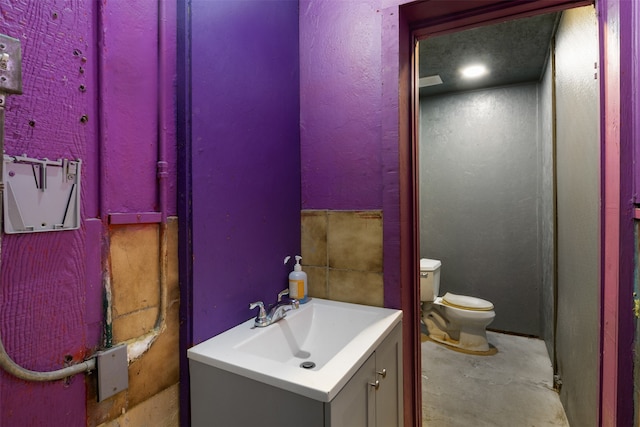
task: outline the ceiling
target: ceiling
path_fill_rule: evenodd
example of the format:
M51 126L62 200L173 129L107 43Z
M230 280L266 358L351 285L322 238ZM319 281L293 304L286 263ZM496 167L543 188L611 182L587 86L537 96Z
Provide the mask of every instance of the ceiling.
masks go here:
M539 80L546 64L550 43L555 31L559 13L554 13L516 20L425 39L419 42L419 77L438 75L442 78L443 84L420 88L420 96L429 96L451 92L471 90ZM489 74L474 80L466 80L462 78L459 71L460 67L474 63L484 63L489 70Z

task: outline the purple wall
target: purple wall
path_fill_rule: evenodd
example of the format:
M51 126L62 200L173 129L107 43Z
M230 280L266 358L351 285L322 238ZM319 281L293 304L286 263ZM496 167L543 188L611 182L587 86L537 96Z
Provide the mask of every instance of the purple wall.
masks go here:
M192 331L184 331L193 345L256 315L248 307L250 302L258 300L273 304L279 291L287 287L287 275L292 266L283 266L284 257L300 252L300 168L299 121L298 1L217 1L195 0L191 5L191 86L184 89L191 95L191 177L192 285L190 318Z
M31 157L66 158L81 158L84 162L82 195L85 201L84 212L93 199L90 188L95 182L95 175L89 172L96 167L91 148L95 141L95 128L92 122L81 124L79 119L83 113L95 118L94 97L96 93L95 66L95 45L91 25L93 13L91 4L64 9L59 4L44 8L3 0L0 4L0 32L22 40L24 94L7 98L5 151L11 155L26 153ZM65 354L72 354L75 360L81 360L88 348L86 324L85 285L89 278L83 260L87 250L89 229L84 226L81 230L27 235L3 235L0 289L0 332L7 352L18 364L33 370L52 370L63 366ZM85 385L83 376L75 377L69 386L61 382L33 384L16 379L2 371L0 375L0 426L31 425L47 425L53 418L69 425L83 425L85 421ZM86 74L79 73L82 57L86 57ZM88 89L84 94L78 90L80 84L85 84ZM74 50L81 51L82 55L74 56Z
M157 5L150 6L144 2L128 2L124 0L117 0L115 5L101 9L102 25L99 36L101 40L100 62L102 94L100 116L100 132L107 148L101 153L106 167L103 174L102 193L104 207L103 214L115 212L138 212L153 211L156 200L155 188L158 132L157 109L148 107L158 105L158 74L156 69L148 66L158 62L158 48ZM137 36L132 44L132 32Z
M24 94L7 98L5 151L11 155L25 153L32 157L81 158L83 162L82 185L82 229L73 231L3 236L0 296L0 334L8 352L18 364L33 370L53 370L63 366L66 354L78 361L93 353L102 341L102 304L101 261L107 214L157 211L156 162L160 135L168 142L169 181L175 182L174 88L175 84L175 17L168 16L164 35L171 41L162 63L158 64L158 5L154 2L139 2L134 5L125 0L78 2L52 0L45 2L22 2L0 0L0 31L22 41ZM79 374L69 382L27 383L0 371L0 426L55 425L81 426L87 423L85 377ZM169 96L162 115L169 118L158 132L159 92ZM167 213L176 214L174 183L169 189ZM159 91L159 69L163 72L167 89ZM88 116L88 122L80 123L83 115Z
M300 0L300 76L301 98L300 120L302 161L302 209L381 209L383 184L381 138L382 87L381 82L381 30L382 14L376 1L333 2Z
M407 2L391 0L384 2L377 0L330 2L314 0L300 0L300 114L302 169L302 209L355 210L382 209L384 216L384 238L385 306L400 308L400 167L398 105L400 63L399 48L398 5Z
M225 1L191 0L190 4L180 0L178 15L178 135L180 159L178 206L180 219L179 244L181 288L181 425L189 425L189 376L186 349L257 315L248 308L250 302L261 300L268 304L276 301L277 293L288 286L287 277L292 265L283 266L284 257L300 253L300 173L298 0L260 1Z

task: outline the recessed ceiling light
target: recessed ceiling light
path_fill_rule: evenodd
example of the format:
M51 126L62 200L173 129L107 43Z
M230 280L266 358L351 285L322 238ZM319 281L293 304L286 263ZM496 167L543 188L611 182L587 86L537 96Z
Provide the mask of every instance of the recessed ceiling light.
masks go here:
M488 72L487 68L483 65L470 65L472 66L468 66L461 69L461 73L463 77L468 78L475 78L480 77L488 73Z

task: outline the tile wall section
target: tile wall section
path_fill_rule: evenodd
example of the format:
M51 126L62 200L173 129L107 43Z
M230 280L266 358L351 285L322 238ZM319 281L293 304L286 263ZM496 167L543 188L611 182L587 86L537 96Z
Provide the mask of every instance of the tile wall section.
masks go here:
M309 296L314 297L383 307L383 218L381 210L354 211L302 210L301 218L303 270L308 274Z

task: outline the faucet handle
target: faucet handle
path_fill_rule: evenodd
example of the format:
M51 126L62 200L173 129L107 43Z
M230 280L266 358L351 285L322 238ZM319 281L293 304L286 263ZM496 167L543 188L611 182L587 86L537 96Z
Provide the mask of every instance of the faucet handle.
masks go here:
M259 312L255 319L255 323L256 325L261 324L263 324L267 322L267 317L263 302L261 301L257 301L249 304L249 309L259 308Z
M289 295L289 289L287 288L278 293L277 300L279 303L282 300L283 296L288 295Z

